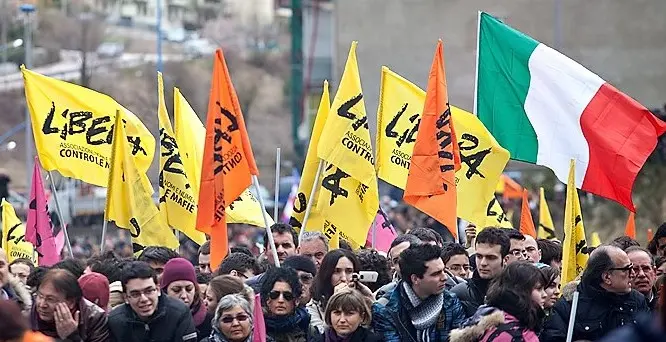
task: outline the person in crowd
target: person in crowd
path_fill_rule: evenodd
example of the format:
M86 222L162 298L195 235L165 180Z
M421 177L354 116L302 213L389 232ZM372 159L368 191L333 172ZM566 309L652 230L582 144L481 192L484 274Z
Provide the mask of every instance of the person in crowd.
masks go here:
M325 332L313 338L313 342L341 341L352 342L377 342L381 341L380 336L374 333L369 329L372 319L372 303L371 299L361 294L359 291L347 288L339 291L331 297L326 308L325 317L327 327Z
M613 240L610 244L611 246L615 246L621 249L626 251L628 248L636 246L640 247L640 243L628 236L621 236L614 239Z
M660 257L665 256L666 246L666 222L662 223L655 233L653 238L648 245L648 249L654 257L655 256Z
M544 278L546 281L545 289L547 297L544 305L544 309L546 316L549 316L553 307L558 299L560 298L561 293L560 289L561 283L561 277L560 270L556 268L543 264L537 264L537 266L543 274Z
M205 298L205 295L208 285L213 278L215 276L211 273L200 273L198 266L196 269L195 267L195 272L197 283L199 287L200 293L202 298Z
M504 266L510 258L510 253L511 243L509 237L506 232L512 230L490 227L482 230L478 235L475 242L475 252L476 268L468 282L457 285L451 290L460 300L464 308L466 317L471 317L483 303L491 281L497 277L501 273Z
M33 302L32 297L26 286L16 277L9 272L9 265L6 252L0 248L0 300L10 300L16 302L23 312L27 313L32 305Z
M544 315L543 310L547 297L544 285L547 281L542 273L533 263L526 261L515 261L506 267L489 287L486 299L487 305L480 306L475 315L463 323L462 327L451 332L450 342L462 342L481 341L488 342L513 341L540 342L537 333L540 329Z
M457 243L448 243L450 244L445 244L442 250L442 260L444 261L446 269L451 275L465 279L469 278L470 274L470 268L469 255L466 249L461 245Z
M441 248L443 245L443 240L442 236L432 229L426 228L416 228L409 231L408 234L415 236L420 239L423 243L432 244L439 246Z
M361 266L360 271L372 271L378 273L378 279L374 282L366 283L366 285L373 293L383 286L391 282L391 276L389 273L389 266L388 259L373 249L362 249L358 251L357 255Z
M50 267L40 266L36 266L31 272L26 280L26 285L31 291L34 294L42 280L44 276L50 269Z
M253 253L250 250L247 246L242 245L238 245L230 248L230 253L242 253L252 257L254 257Z
M210 336L202 340L202 342L251 342L253 337L253 316L252 307L253 303L248 302L248 300L239 294L228 294L221 298L218 305L215 309L214 316L212 323L212 332Z
M524 246L526 253L526 260L527 260L533 263L539 263L541 260L541 250L540 250L536 240L530 235L524 233Z
M244 281L259 274L259 266L255 258L242 253L231 253L222 261L215 275L226 275L226 274L238 277Z
M294 269L297 273L302 290L301 296L299 299L299 305L304 307L305 305L309 303L312 298L312 288L317 271L314 261L310 258L302 255L293 255L286 258L282 266Z
M390 272L392 272L392 281L378 289L374 294L374 298L384 304L388 301L388 294L393 291L400 279L399 265L398 262L400 253L411 246L422 243L420 239L410 234L403 234L395 238L391 244L387 254L388 256L390 268Z
M587 340L596 341L615 328L634 322L638 315L649 311L645 297L631 288L631 279L634 275L634 267L626 253L618 247L602 245L591 253L577 289L579 296L576 317L576 323L573 330L573 340ZM545 323L543 332L539 335L542 342L564 341L566 337L572 303L565 298L561 298L557 301L549 318Z
M109 284L109 293L110 291L109 300L109 308L110 310L116 307L125 303L125 300L123 292L122 284L120 281L116 281Z
M522 233L515 229L505 229L505 231L508 236L510 240L510 247L508 256L506 261L507 265L513 262L517 261L526 260L525 237Z
M78 283L82 291L83 297L106 311L109 311L109 302L110 292L108 279L102 274L94 272L90 272L83 275L78 279Z
M204 299L204 303L209 314L215 315L215 311L219 301L223 297L229 294L239 294L245 297L248 301L252 301L254 297L254 292L250 287L246 285L238 278L230 275L222 275L216 277L211 280L207 289Z
M176 342L194 342L198 341L196 330L190 310L182 301L161 294L158 285L156 272L147 262L135 261L124 267L121 276L121 282L126 299L126 303L113 309L109 315L109 328L113 342L149 342L153 341Z
M38 332L32 332L29 327L28 323L21 311L21 308L14 301L0 300L0 341L5 342L51 342L54 340Z
M38 331L50 337L68 341L103 342L110 341L109 330L106 312L96 305L85 299L75 275L64 269L55 268L48 271L42 280L37 290L34 303L30 313L30 323L32 330Z
M328 251L328 240L323 233L314 231L308 232L307 231L302 233L300 237L299 247L297 249L297 254L305 256L311 258L315 264L318 271L322 261L325 255Z
M441 250L437 245L419 244L410 247L401 253L399 261L401 276L401 280L391 293L387 305L382 305L376 302L373 306L373 329L386 341L446 341L451 330L461 324L465 317L462 305L456 296L445 290L446 273L444 263L441 258Z
M121 269L119 264L120 260L112 251L106 251L103 255L90 258L86 263L86 267L83 273L87 273L94 272L99 273L105 276L109 283L118 282L120 281L120 277Z
M545 239L538 239L537 242L538 247L541 253L541 263L542 263L561 270L562 264L562 245L557 242Z
M655 262L655 272L657 277L659 277L666 273L666 257L661 256L663 257L656 257L654 258Z
M323 260L319 271L316 276L312 301L306 305L307 310L312 319L311 325L318 329L320 333L323 333L326 327L324 318L325 310L329 298L334 294L334 290L338 285L351 283L352 279L352 274L360 271L360 263L356 255L352 252L342 249L335 249L327 253Z
M213 273L210 264L210 240L207 240L202 244L198 250L198 268L200 273L205 274L209 274Z
M211 321L214 316L207 312L206 307L202 299L196 278L194 267L191 262L183 258L175 258L168 261L164 267L164 271L160 283L160 288L163 293L170 297L181 301L190 308L197 334L201 338L211 335Z
M10 273L20 280L24 284L26 284L28 275L34 269L34 265L31 260L23 258L17 258L12 261L9 265L9 269Z
M164 267L169 260L179 257L178 253L170 249L165 247L155 246L148 246L142 251L137 260L145 262L151 266L155 271L157 275L158 284L160 280L164 271Z
M299 306L298 302L301 295L301 286L296 271L290 268L274 267L266 271L264 281L262 284L260 295L263 309L267 335L279 342L307 342L312 335L310 331L310 316L305 308Z
M654 261L648 250L639 246L631 246L625 250L633 266L635 275L631 281L632 288L644 295L647 301L650 310L656 310L657 304L659 299L657 290L655 286L657 276L656 275Z
M72 258L67 258L58 262L51 267L51 269L63 269L68 271L72 274L78 279L84 274L85 268L85 264L81 260Z
M275 247L277 251L279 261L281 263L289 256L297 254L296 251L298 247L298 235L294 229L290 225L283 223L276 223L271 226L271 231L273 238ZM267 260L272 264L274 263L273 258L272 250L269 244L267 232L264 232L264 254Z

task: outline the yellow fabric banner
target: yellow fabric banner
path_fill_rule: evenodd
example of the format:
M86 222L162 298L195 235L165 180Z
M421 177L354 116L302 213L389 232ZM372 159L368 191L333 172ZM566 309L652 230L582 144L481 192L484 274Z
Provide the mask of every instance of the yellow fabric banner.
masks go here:
M539 217L539 221L538 238L552 240L556 240L557 238L555 231L553 222L548 206L547 202L545 198L544 189L540 187L540 198Z
M323 92L312 131L307 153L303 167L303 171L298 188L297 195L295 199L289 224L299 233L303 223L307 206L311 200L313 201L308 219L306 230L315 231L321 231L323 228L323 219L316 206L317 199L320 191L319 187L321 183L315 185L314 183L321 159L317 157L317 146L330 110L330 100L328 86L328 82L324 80ZM312 199L309 198L313 187L317 187Z
M18 218L12 205L4 199L2 199L1 208L2 206L2 247L6 253L8 258L7 262L10 263L19 258L23 258L31 260L34 265L38 266L37 254L32 243L25 241L26 227Z
M379 178L399 188L404 189L406 184L412 154L424 105L425 92L415 85L383 65L381 73L380 95L377 113L377 130L376 143L377 151L376 170Z
M173 228L182 232L189 238L199 245L206 241L205 234L196 230L197 200L192 189L192 181L185 172L178 144L173 131L165 103L162 73L158 72L158 112L160 139L160 162L159 185L159 210L164 215L167 222Z
M588 259L586 239L581 209L575 181L575 162L572 158L570 165L567 187L566 199L564 217L564 233L562 267L562 275L561 279L563 284L572 281L585 269Z
M146 172L152 162L155 150L155 139L142 122L133 114L107 95L73 84L42 75L22 67L25 86L25 95L30 113L36 148L42 167L49 171L57 170L64 176L77 179L99 186L106 186L109 175L111 147L116 111L123 113L123 120L131 153L140 172Z
M111 170L108 180L108 185L105 215L105 220L114 221L118 227L130 230L135 253L147 246L163 246L174 249L180 244L173 234L164 217L159 211L152 199L153 189L146 174L139 171L131 155L131 148L127 142L125 129L114 129L113 140L113 147L110 166ZM120 124L122 119L122 113L116 117L116 124Z
M200 181L206 130L203 124L198 116L191 107L178 88L174 88L174 121L175 139L178 145L182 162L182 165L190 185L194 198L197 199L199 195ZM239 223L252 225L262 227L265 225L262 214L260 205L258 201L250 191L246 189L239 198L225 208L227 216L227 223ZM269 224L273 224L272 218L268 214Z
M375 171L370 135L355 51L357 42L352 42L348 57L338 90L331 106L331 112L326 121L317 148L318 157L325 160L328 164L323 173L317 207L321 212L324 219L323 230L331 229L339 232L342 239L364 246L368 231L376 215L379 204L377 179Z
M601 240L599 235L598 232L594 232L591 234L591 238L590 247L591 247L595 248L601 245Z
M487 227L497 227L501 228L514 229L509 218L505 213L499 202L493 194L491 198L487 203L486 218L485 224L481 226L477 225L477 233Z

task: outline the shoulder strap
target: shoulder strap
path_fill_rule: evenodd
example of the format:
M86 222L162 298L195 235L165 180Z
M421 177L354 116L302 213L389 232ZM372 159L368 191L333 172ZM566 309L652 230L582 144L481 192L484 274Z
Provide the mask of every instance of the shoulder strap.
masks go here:
M511 342L523 342L524 340L522 334L522 330L520 327L518 322L512 322L504 324L500 324L494 332L488 337L487 341L492 342L496 338L502 333L505 332L509 334L512 338Z

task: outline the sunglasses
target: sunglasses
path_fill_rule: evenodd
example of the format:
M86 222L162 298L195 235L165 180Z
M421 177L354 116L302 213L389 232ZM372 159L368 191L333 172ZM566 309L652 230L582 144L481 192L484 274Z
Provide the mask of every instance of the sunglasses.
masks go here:
M284 300L289 301L295 300L294 299L294 294L293 296L292 292L286 291L271 291L269 294L269 298L273 300L277 300L280 296L281 295L283 296Z
M226 316L221 319L221 322L227 324L233 323L234 320L237 320L239 322L244 322L248 320L249 318L249 316L244 314L240 314L236 316Z
M633 267L634 267L633 263L631 263L628 265L623 267L619 267L609 268L609 271L623 271L627 272L634 271Z

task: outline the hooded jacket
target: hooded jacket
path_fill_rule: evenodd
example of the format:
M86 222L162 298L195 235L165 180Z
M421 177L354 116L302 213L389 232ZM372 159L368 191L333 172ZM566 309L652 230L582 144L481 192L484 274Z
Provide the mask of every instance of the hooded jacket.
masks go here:
M474 342L478 341L485 342L513 342L514 336L526 342L538 342L539 340L536 334L532 331L521 326L517 318L501 310L492 307L482 306L472 318L464 323L462 328L451 331L450 336L450 342Z

